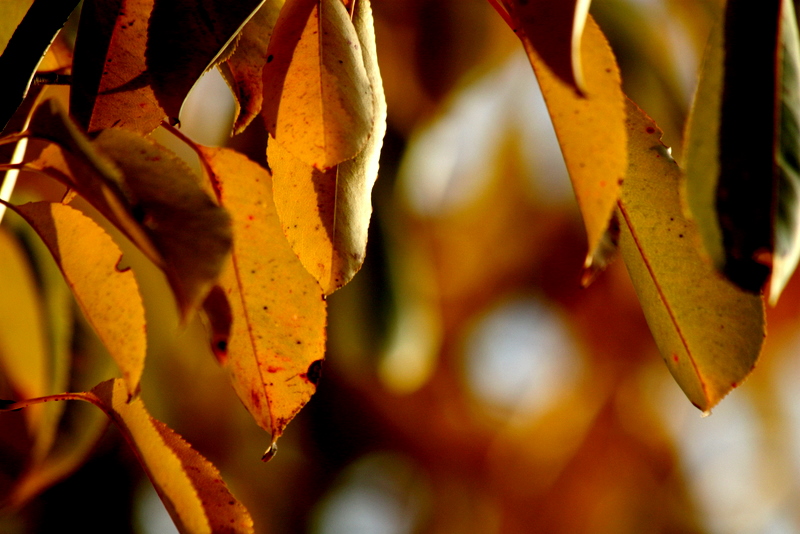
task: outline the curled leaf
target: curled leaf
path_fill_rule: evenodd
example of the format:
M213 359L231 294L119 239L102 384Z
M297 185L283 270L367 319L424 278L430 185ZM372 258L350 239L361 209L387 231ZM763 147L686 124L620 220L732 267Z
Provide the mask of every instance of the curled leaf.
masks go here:
M691 402L701 410L708 411L747 377L757 361L765 337L764 306L760 297L744 291L718 274L699 252L699 232L696 224L684 216L679 193L681 171L660 140L661 132L652 120L630 102L628 119L630 163L619 204L621 233L620 248L655 341L670 371Z
M348 13L341 0L288 0L281 11L274 28L263 73L264 97L262 112L268 130L274 139L302 161L319 169L326 169L354 157L363 150L373 129L374 115L372 88L365 67L358 36Z
M286 241L271 196L271 179L267 171L244 156L228 149L201 148L221 203L230 210L233 218L234 240L232 259L206 303L206 309L216 326L215 349L229 370L237 394L260 426L271 433L274 441L279 437L288 423L315 392L325 351L326 304L321 288L304 268ZM226 326L225 317L231 317Z

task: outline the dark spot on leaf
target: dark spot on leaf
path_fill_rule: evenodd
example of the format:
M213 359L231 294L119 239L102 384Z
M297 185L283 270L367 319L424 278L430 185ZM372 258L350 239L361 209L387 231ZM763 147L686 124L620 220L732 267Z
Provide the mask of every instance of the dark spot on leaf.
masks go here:
M215 345L217 350L223 352L227 351L227 341L223 339L220 340L219 339Z
M685 236L683 234L679 234L679 238L683 238Z
M646 128L646 132L649 134L651 134L655 133L655 128L649 126Z
M271 63L274 58L274 57L271 53L267 58L267 63Z
M311 363L306 374L306 379L310 382L316 386L319 382L321 378L323 360L317 360Z
M251 403L255 409L260 409L260 399L259 395L257 391L251 390Z
M137 223L142 224L146 216L146 209L140 204L138 204L133 206L131 210L131 214L134 219Z

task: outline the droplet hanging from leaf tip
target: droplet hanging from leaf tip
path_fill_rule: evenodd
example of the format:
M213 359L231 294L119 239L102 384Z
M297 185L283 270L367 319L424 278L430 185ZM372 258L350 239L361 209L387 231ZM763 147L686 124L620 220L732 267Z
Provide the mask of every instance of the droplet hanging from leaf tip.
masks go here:
M276 441L273 441L265 452L262 456L262 462L269 462L276 455L277 451L277 445Z

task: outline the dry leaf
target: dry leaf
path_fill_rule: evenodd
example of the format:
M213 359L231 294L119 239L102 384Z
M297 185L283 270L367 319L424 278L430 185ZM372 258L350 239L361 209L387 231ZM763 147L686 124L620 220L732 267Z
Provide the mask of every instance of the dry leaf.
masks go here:
M13 208L31 225L47 246L64 275L86 317L121 370L129 395L137 393L143 369L146 351L146 333L144 309L136 280L132 271L117 269L123 253L104 230L78 210L62 204L45 202L33 202Z
M375 122L372 90L366 70L358 36L349 15L341 0L289 0L282 10L274 28L263 73L264 97L262 112L268 130L274 139L302 161L319 169L325 169L353 158L364 149Z
M234 240L232 260L205 305L215 327L214 349L231 372L235 390L258 424L272 434L273 441L279 437L288 423L315 392L325 351L326 306L321 288L306 271L286 241L271 198L271 180L268 172L242 155L228 149L200 148L212 172L211 177L222 205L228 208L233 216Z
M708 411L745 379L755 365L765 336L763 299L742 290L721 276L703 257L698 249L700 237L697 225L684 217L679 192L681 171L660 140L661 132L652 120L633 104L629 104L628 117L630 162L619 205L621 233L620 248L655 341L671 372L691 402L701 410Z

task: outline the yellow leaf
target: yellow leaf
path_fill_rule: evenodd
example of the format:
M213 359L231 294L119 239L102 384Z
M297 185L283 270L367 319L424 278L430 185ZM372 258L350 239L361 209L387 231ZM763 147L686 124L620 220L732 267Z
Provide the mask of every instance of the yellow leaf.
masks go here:
M267 51L271 34L284 0L266 0L241 31L235 50L220 68L236 99L236 118L233 129L234 134L241 133L261 111L263 96L262 71L267 59Z
M42 303L31 267L22 248L6 231L0 231L0 307L0 369L15 393L21 398L39 397L48 393L50 379ZM42 407L34 407L26 416L29 429L35 431L45 416Z
M225 339L226 326L218 327L215 349L230 371L236 392L259 425L271 433L274 441L280 436L285 427L316 390L325 349L326 306L321 288L306 271L286 241L271 196L271 178L265 169L232 150L200 147L210 168L221 204L229 209L233 217L234 239L232 260L205 305L213 319L224 315L227 300L229 339Z
M372 89L365 67L358 36L348 13L341 0L289 0L282 10L275 26L268 51L267 63L263 71L264 99L262 111L267 128L273 138L302 161L319 169L325 169L355 157L364 147L373 130L374 114Z
M592 258L607 229L619 195L620 186L627 167L627 135L625 127L625 98L621 88L620 74L613 54L602 32L590 16L587 21L581 44L581 55L584 67L585 97L578 95L571 86L556 76L536 51L531 43L523 37L523 42L541 87L570 176L587 231L588 245L586 267L591 267Z
M580 54L581 48L581 39L589 10L590 0L502 0L514 24L515 31L522 31L530 41L540 57L547 65L551 71L577 91L586 91Z
M231 234L229 217L199 185L199 179L183 161L164 147L133 132L117 128L105 130L93 141L88 140L51 100L38 108L31 122L30 133L36 138L45 138L60 145L46 147L34 161L26 163L26 168L39 170L59 180L79 193L138 246L152 261L164 271L176 297L181 315L185 319L200 303L220 272L230 249Z
M631 102L628 119L630 162L619 205L621 233L620 248L655 341L671 372L691 402L704 411L708 411L749 374L759 356L765 335L764 306L761 297L743 291L722 277L699 251L700 237L697 225L684 217L679 194L681 171L660 140L661 132L651 120Z
M139 397L128 402L128 396L124 386L120 380L110 380L100 384L89 393L89 399L105 411L137 452L137 456L157 490L179 531L193 534L218 532L247 533L253 532L252 520L244 506L232 495L214 466L167 426L151 417Z
M296 158L281 144L273 142L268 145L268 160L273 173L273 191L275 204L286 235L305 268L317 279L326 294L330 294L350 281L364 261L369 223L372 211L371 191L377 177L380 152L386 128L386 106L380 74L377 63L371 7L368 0L359 0L356 4L353 21L360 42L368 77L373 88L375 121L367 145L356 157L324 171L319 170Z
M143 304L133 272L129 270L121 271L117 267L123 253L101 227L77 210L65 205L46 202L33 202L13 208L34 228L49 249L65 277L86 317L120 368L129 394L133 395L138 389L146 354L146 330Z

